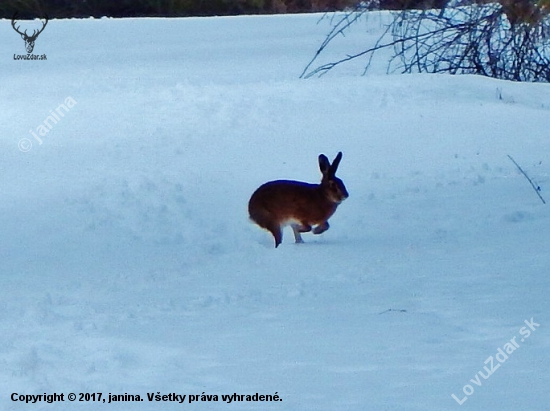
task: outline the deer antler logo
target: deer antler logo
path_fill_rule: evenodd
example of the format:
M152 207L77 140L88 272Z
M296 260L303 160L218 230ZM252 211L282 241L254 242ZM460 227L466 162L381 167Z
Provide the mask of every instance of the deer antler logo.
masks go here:
M28 35L26 30L23 32L20 31L20 26L16 27L16 23L17 11L12 18L12 26L17 33L19 33L25 42L25 46L28 54L32 53L34 48L35 42L40 33L44 30L49 20L46 14L45 20L41 29L37 30L33 30L33 35Z

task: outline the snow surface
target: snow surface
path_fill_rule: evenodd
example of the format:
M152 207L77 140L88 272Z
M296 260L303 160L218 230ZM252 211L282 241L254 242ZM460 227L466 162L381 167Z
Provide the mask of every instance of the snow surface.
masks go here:
M47 53L47 61L14 61L12 55L24 53L24 44L6 19L0 23L1 110L0 115L2 194L0 218L0 409L5 410L269 410L548 410L550 368L549 211L506 155L512 155L550 200L549 85L512 83L472 76L385 75L383 54L365 76L360 76L362 61L344 66L320 78L300 80L299 75L329 30L329 19L319 20L319 15L297 16L51 21L36 43L34 54ZM333 157L340 149L344 154L338 174L351 194L331 219L331 229L319 236L304 235L305 244L294 245L290 228L277 250L270 235L247 220L247 200L258 185L276 178L319 182L318 153ZM72 393L140 394L145 402L29 404L11 401L12 394ZM384 29L380 15L374 15L327 51L326 61L362 48ZM515 336L520 347L486 380L478 377L487 360ZM219 394L219 402L148 402L146 393ZM68 96L77 103L38 141L32 134ZM221 402L221 394L279 394L281 402ZM540 326L521 342L520 330L531 317ZM463 399L466 384L474 390L461 407L451 395ZM27 153L17 148L27 138L33 144Z

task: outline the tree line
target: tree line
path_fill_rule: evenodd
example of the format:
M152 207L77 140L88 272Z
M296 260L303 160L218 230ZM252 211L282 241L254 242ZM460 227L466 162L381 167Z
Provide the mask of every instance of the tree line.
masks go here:
M354 6L358 0L120 0L116 1L104 0L4 0L0 2L0 18L12 18L17 11L19 17L24 19L45 16L52 18L121 17L175 17L225 15L290 13L311 12L322 12L342 10Z
M12 18L17 11L19 17L24 19L42 17L46 15L50 18L123 17L175 17L253 14L295 13L320 12L342 11L356 9L362 5L367 5L369 9L381 9L396 10L422 8L440 8L447 2L443 0L296 0L115 0L1 0L0 5L0 18Z

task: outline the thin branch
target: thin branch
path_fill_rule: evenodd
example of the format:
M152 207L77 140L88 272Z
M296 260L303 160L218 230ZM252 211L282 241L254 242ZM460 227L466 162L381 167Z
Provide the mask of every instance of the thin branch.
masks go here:
M546 203L543 197L541 196L540 191L540 187L534 184L530 177L526 174L526 173L510 155L508 155L508 158L515 164L518 169L525 177L529 182L538 196L541 200L543 204L547 204Z
M333 39L340 35L344 36L346 31L351 25L359 20L365 12L365 10L361 9L357 5L356 9L350 12L346 13L342 19L335 24L331 30L327 35L321 45L316 52L314 56L306 66L300 76L300 78L309 77L305 75L308 71L310 66L316 61L318 57ZM349 19L351 15L353 18Z

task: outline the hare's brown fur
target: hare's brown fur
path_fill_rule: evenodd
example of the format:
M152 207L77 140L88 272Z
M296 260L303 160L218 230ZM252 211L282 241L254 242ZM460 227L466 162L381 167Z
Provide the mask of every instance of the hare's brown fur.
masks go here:
M260 186L253 194L249 202L249 210L250 218L260 226L271 232L275 240L275 248L282 242L282 228L289 223L293 229L296 242L303 242L300 233L312 231L316 234L320 234L329 228L328 220L334 213L338 205L349 196L342 181L334 175L343 154L339 152L332 165L324 155L319 155L319 165L323 176L321 184L311 184L297 181L283 180L271 181Z

